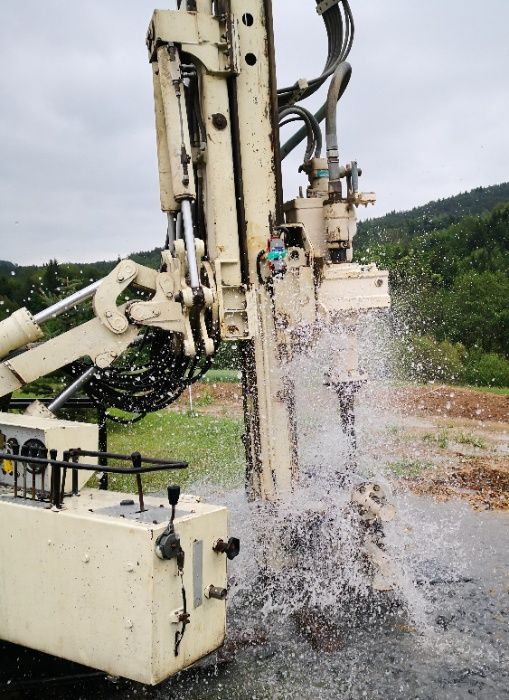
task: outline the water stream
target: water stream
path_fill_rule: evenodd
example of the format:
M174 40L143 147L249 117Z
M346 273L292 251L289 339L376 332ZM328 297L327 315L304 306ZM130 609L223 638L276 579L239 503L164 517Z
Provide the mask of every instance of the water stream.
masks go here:
M509 698L509 514L475 513L468 505L457 502L443 503L391 489L384 464L380 432L375 426L386 419L386 410L368 384L358 399L357 428L359 441L357 479L375 478L391 491L398 517L385 527L386 545L396 571L397 586L394 593L372 596L358 554L357 521L349 516L349 491L338 487L341 479L338 468L348 457L348 446L339 426L338 403L335 394L322 381L336 340L326 333L310 357L299 356L289 368L296 380L296 397L303 476L301 485L276 511L247 504L242 493L214 496L228 505L232 514L232 531L242 539L242 554L231 564L230 639L227 648L198 669L189 671L155 692L158 698L253 700L391 698L423 700L438 698ZM297 565L268 581L260 581L258 571L260 542L283 542L291 552L295 539L305 550L296 557ZM386 358L378 324L368 323L361 332L365 368L380 381L386 373Z

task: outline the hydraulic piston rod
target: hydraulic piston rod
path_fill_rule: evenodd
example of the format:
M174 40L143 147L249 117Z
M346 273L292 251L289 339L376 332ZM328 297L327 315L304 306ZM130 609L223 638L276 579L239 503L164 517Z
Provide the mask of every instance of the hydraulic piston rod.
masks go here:
M94 296L95 293L102 281L101 279L65 298L59 301L53 305L45 309L33 316L34 321L39 325L59 316L81 303Z
M67 401L83 386L84 386L98 370L94 365L87 370L53 400L48 406L49 410L54 413L64 406Z
M195 289L199 288L200 284L198 272L193 225L191 205L190 200L186 199L181 202L181 207L183 222L183 229L187 255L191 288Z

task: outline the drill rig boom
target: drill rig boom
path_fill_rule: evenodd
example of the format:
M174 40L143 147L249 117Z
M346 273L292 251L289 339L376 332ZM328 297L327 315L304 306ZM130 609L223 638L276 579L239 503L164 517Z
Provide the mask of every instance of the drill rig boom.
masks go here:
M161 207L167 218L167 240L157 272L131 260L121 261L107 277L37 315L23 308L0 324L0 398L62 367L70 371L75 382L42 413L36 405L26 417L0 414L0 450L6 494L0 494L0 533L15 529L31 542L22 556L9 537L0 540L2 576L8 582L0 624L1 637L144 682L156 684L221 645L225 634L226 558L238 553L238 542L227 537L226 510L184 496L177 512L178 490L168 487L169 510L156 499L144 500L141 484L142 457L133 452L131 473L137 478L139 510L126 495L83 489L83 472L96 468L85 460L91 456L103 464L109 455L95 450L92 439L52 416L79 387L97 404L130 411L138 416L168 405L207 370L220 342L238 343L242 364L248 497L277 503L300 486L299 435L289 363L305 344L309 352L322 332L340 325L347 331L323 379L339 394L342 429L351 447L350 459L340 470L347 476L355 470L354 397L365 378L359 365L356 330L361 313L389 307L388 273L352 262L357 208L374 202L374 194L360 192L358 162L341 163L336 120L337 103L350 80L351 68L346 61L353 38L353 21L348 0L316 3L329 37L328 61L320 78L277 90L270 0L180 0L177 11L155 10L146 39L153 80ZM375 570L375 588L390 589L386 558L379 545L380 523L393 517L379 486L370 484L354 491L352 501L361 510L365 552ZM307 142L302 169L308 176L307 194L283 203L280 163L304 138ZM92 319L42 343L44 322L92 298ZM53 591L41 624L30 622L36 615L15 582L21 568L31 573L26 585L44 585ZM58 604L67 594L73 601L80 597L82 579L101 603L81 617L77 607ZM298 104L331 79L325 106L315 115ZM280 150L279 127L297 119L305 124ZM112 624L99 653L92 634L105 619ZM44 636L51 625L70 630L56 646ZM101 596L106 578L116 582L113 597ZM326 153L323 158L320 122L325 117ZM125 355L132 358L133 369L121 367ZM43 567L37 558L49 548ZM92 575L91 559L102 572ZM73 474L71 493L66 474ZM144 649L134 666L130 660ZM117 542L111 558L108 547Z

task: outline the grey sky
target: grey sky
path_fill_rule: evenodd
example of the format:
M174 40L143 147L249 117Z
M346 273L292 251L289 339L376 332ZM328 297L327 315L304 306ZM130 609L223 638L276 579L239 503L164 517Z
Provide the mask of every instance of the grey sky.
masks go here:
M143 38L155 0L26 0L22 3L4 0L0 7L0 257L23 264L44 262L49 259L93 261L155 247L164 241L164 220L159 209L151 78ZM509 140L507 135L509 48L509 2L505 0L350 0L358 29L350 59L355 73L340 108L342 154L347 161L356 158L364 169L363 188L377 191L379 202L371 215L408 207L475 187L508 180ZM313 77L321 71L326 46L322 22L315 13L313 0L274 0L278 71L281 84L289 84L299 77ZM303 181L288 167L286 195L292 196Z

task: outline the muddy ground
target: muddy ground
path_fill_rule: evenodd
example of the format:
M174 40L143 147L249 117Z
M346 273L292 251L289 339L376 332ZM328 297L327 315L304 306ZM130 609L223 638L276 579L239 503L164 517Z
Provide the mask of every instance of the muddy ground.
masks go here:
M470 389L447 386L415 386L395 387L380 386L369 389L371 399L386 407L385 420L377 428L376 450L384 444L384 460L393 481L398 488L408 489L418 494L427 494L443 501L455 498L466 500L477 510L509 510L509 395L501 395ZM197 412L220 417L242 417L242 395L239 383L213 383L193 386L191 398L187 392L172 410L187 410L191 408Z
M418 455L413 461L407 458L410 473L405 474L404 469L398 470L399 485L418 494L428 494L441 501L457 498L468 501L476 510L509 510L509 396L449 386L431 386L427 387L406 387L393 389L390 398L397 418L396 441L399 433L400 453L406 448L407 455Z
M394 403L405 413L415 415L437 416L451 418L458 418L484 422L489 421L494 422L509 423L509 394L501 395L470 389L446 386L430 386L428 387L402 387L393 389Z

